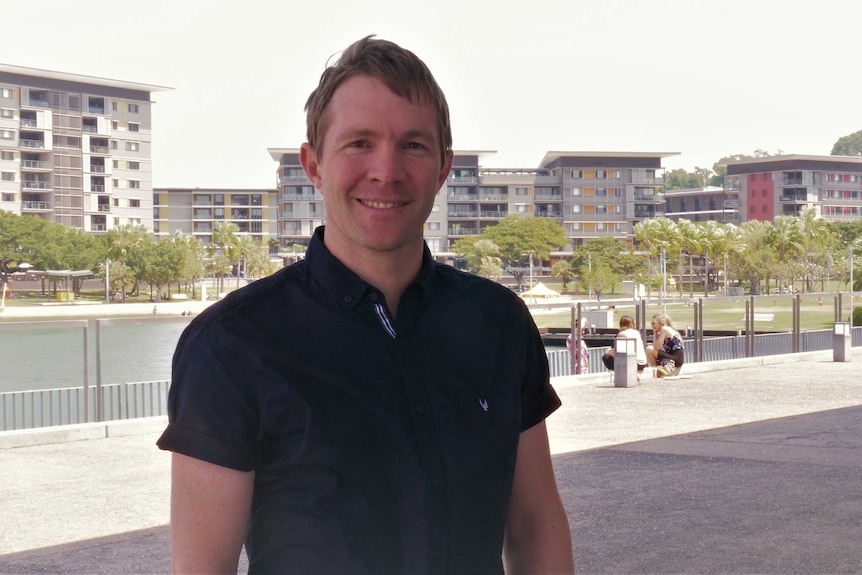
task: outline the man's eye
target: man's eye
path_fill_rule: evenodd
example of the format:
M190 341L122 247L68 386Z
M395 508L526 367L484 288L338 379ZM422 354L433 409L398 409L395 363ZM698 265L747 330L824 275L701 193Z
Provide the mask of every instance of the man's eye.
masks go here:
M425 149L425 148L424 144L417 142L410 142L405 146L409 149L420 150Z
M361 140L359 141L350 142L349 147L359 148L362 148L367 146L367 142Z

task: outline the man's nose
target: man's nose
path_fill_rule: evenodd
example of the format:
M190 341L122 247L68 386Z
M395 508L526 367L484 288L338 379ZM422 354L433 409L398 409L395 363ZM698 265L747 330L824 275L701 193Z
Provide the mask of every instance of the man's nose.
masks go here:
M405 172L404 163L405 159L401 150L393 146L378 146L371 159L372 163L369 169L369 177L374 180L386 184L390 184L403 181Z

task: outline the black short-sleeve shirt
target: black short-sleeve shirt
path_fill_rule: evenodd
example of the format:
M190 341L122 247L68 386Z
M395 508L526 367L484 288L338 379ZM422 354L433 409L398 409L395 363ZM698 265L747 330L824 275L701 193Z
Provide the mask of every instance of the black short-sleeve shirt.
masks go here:
M388 314L382 294L341 264L323 245L323 229L318 229L303 261L239 290L196 317L183 334L175 352L169 402L169 425L157 443L160 447L234 469L255 471L254 495L246 545L252 573L341 574L502 574L501 551L519 434L541 421L561 404L550 384L545 350L529 313L519 298L502 286L434 262L426 248L420 276L403 294L395 320Z

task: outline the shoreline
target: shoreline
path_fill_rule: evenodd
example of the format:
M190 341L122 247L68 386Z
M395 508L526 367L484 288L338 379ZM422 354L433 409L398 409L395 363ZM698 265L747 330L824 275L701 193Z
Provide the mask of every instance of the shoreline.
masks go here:
M185 300L187 301L164 301L156 303L67 303L25 306L7 306L0 309L0 323L9 321L35 319L56 319L102 317L138 317L181 316L190 312L195 315L199 313L217 301Z

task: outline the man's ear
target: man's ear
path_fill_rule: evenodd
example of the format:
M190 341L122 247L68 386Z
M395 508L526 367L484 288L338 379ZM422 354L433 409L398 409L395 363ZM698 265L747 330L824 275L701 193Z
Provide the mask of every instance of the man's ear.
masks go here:
M454 154L452 150L448 150L444 159L443 165L440 173L438 179L437 191L439 191L442 187L448 177L452 167L453 160Z
M321 183L320 166L316 150L308 143L303 143L300 149L300 162L307 176L317 190L321 190Z

